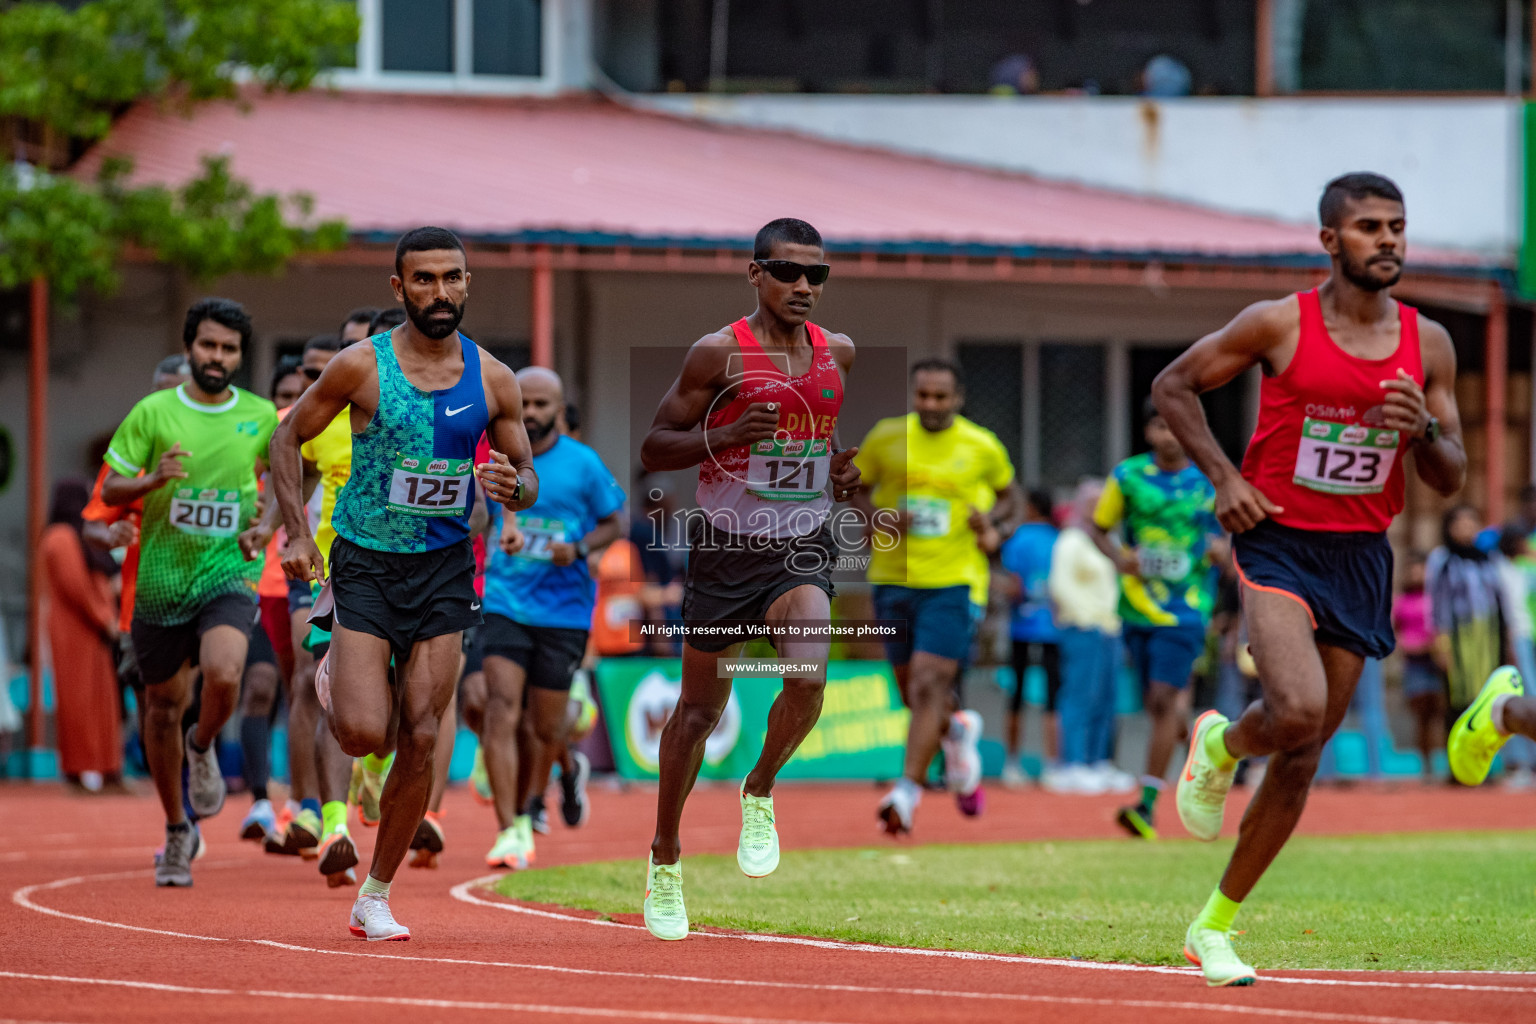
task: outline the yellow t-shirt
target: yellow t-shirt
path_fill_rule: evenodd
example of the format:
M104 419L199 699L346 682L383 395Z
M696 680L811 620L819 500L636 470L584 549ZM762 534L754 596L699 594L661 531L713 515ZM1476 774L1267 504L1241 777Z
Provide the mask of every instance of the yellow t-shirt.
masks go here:
M924 429L915 413L878 421L864 440L855 459L864 483L872 487L871 499L877 508L907 508L912 517L908 532L888 551L876 543L867 573L870 581L930 589L969 584L973 603L985 605L990 571L986 555L979 549L968 521L971 505L986 513L996 504L996 494L1013 480L1014 472L1004 446L992 432L958 415L948 429L935 433Z
M300 447L304 459L314 464L321 475L322 500L320 522L315 536L317 547L329 563L331 545L336 535L332 523L332 515L339 493L349 478L352 454L352 433L350 427L350 407L344 409L322 432Z

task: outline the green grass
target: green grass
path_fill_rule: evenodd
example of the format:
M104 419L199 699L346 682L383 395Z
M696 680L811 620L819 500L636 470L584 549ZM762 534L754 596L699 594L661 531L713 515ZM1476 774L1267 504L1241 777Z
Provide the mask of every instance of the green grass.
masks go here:
M1231 853L1232 843L1067 841L1005 845L927 846L787 852L774 876L756 881L742 877L732 856L685 857L685 895L692 924L900 945L1158 964L1182 964L1182 933L1203 904ZM1536 833L1298 838L1287 847L1238 916L1238 951L1259 967L1377 969L1530 969L1536 941ZM641 858L509 874L498 890L515 899L614 913L639 913L645 864Z

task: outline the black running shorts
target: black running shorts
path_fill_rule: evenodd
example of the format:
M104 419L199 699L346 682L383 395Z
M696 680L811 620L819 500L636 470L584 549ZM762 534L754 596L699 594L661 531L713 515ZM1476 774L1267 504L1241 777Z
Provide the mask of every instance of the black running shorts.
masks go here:
M1393 553L1384 533L1304 531L1267 520L1234 537L1234 558L1243 586L1282 594L1301 603L1310 618L1317 643L1336 646L1365 657L1383 658L1395 648L1395 636L1391 621Z
M691 636L693 628L726 622L762 623L770 606L782 595L802 585L814 585L834 597L836 592L830 576L839 552L826 522L817 531L806 536L777 540L750 538L717 529L698 517L690 523L690 548L681 613L690 633L686 643L700 652L718 652L740 641L732 637Z
M526 625L492 612L486 616L480 639L485 657L501 657L512 661L524 669L528 687L560 691L569 690L574 673L579 666L586 650L588 631L574 628L544 627Z
M183 623L168 626L145 623L136 616L131 622L131 635L140 675L145 685L157 685L171 680L186 662L197 667L200 657L200 642L203 634L216 626L230 626L239 630L249 639L259 614L256 594L252 591L227 593L213 598L201 607L193 618Z
M442 635L459 632L482 623L480 599L473 588L474 558L469 540L424 553L375 552L337 536L331 550L330 583L335 605L335 622L346 629L387 639L398 657L408 656L416 643Z

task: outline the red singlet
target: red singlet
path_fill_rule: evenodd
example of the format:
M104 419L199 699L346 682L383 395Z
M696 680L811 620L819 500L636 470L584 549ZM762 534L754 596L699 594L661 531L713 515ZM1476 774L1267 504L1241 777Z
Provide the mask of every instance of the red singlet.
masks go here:
M1382 426L1384 381L1394 379L1401 368L1422 387L1424 379L1416 309L1399 302L1400 336L1397 351L1382 360L1366 360L1346 354L1328 335L1316 289L1297 294L1300 310L1300 333L1297 349L1285 371L1262 381L1257 425L1243 462L1242 475L1284 512L1271 517L1282 525L1314 531L1384 532L1404 504L1404 475L1401 456L1410 439Z
M743 317L732 326L742 356L739 364L732 358L730 371L741 384L732 401L713 406L706 419L706 430L734 423L753 402L778 402L779 429L775 438L714 452L700 467L697 501L716 527L733 533L780 538L806 535L819 529L831 508L832 500L826 491L833 435L843 396L842 378L820 327L806 323L813 354L810 367L802 376L790 377L766 354Z

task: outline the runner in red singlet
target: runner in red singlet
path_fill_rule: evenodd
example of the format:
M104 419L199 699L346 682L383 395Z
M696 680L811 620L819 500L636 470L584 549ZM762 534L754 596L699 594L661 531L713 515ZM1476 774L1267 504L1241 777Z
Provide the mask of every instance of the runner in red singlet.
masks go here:
M1405 247L1403 198L1395 184L1376 174L1356 173L1331 181L1320 200L1321 243L1332 259L1331 277L1313 291L1248 307L1223 329L1198 341L1158 377L1153 392L1158 408L1185 449L1216 486L1216 517L1233 535L1247 625L1264 695L1233 722L1212 710L1198 718L1176 794L1180 816L1196 838L1214 840L1221 829L1224 801L1239 759L1269 755L1268 771L1242 821L1236 848L1219 886L1185 935L1185 956L1202 967L1209 985L1252 984L1256 973L1238 958L1228 936L1238 907L1285 844L1301 815L1322 747L1343 719L1366 657L1383 657L1395 645L1390 618L1392 555L1384 532L1404 504L1404 457L1412 450L1416 473L1440 494L1451 495L1462 487L1466 464L1454 391L1455 353L1447 330L1387 294L1401 276ZM1264 371L1258 423L1240 474L1223 453L1204 418L1198 395L1226 383L1256 364Z
M680 698L660 737L657 829L652 846L644 910L647 927L660 939L682 939L689 929L681 891L679 821L705 752L705 743L728 704L733 680L719 677L718 662L740 639L722 631L730 622L775 626L830 622L831 571L837 550L826 521L834 501L847 501L858 484L853 449L836 451L834 431L855 349L846 336L826 333L808 321L829 272L819 232L803 221L781 218L759 230L747 276L759 299L755 313L694 343L641 448L647 472L700 468L697 498L704 515L690 520L690 550L682 611L686 627ZM779 863L771 793L776 775L813 727L821 711L829 639L775 640L780 657L818 666L786 675L770 714L761 756L741 786L742 826L737 863L749 877L764 877Z

